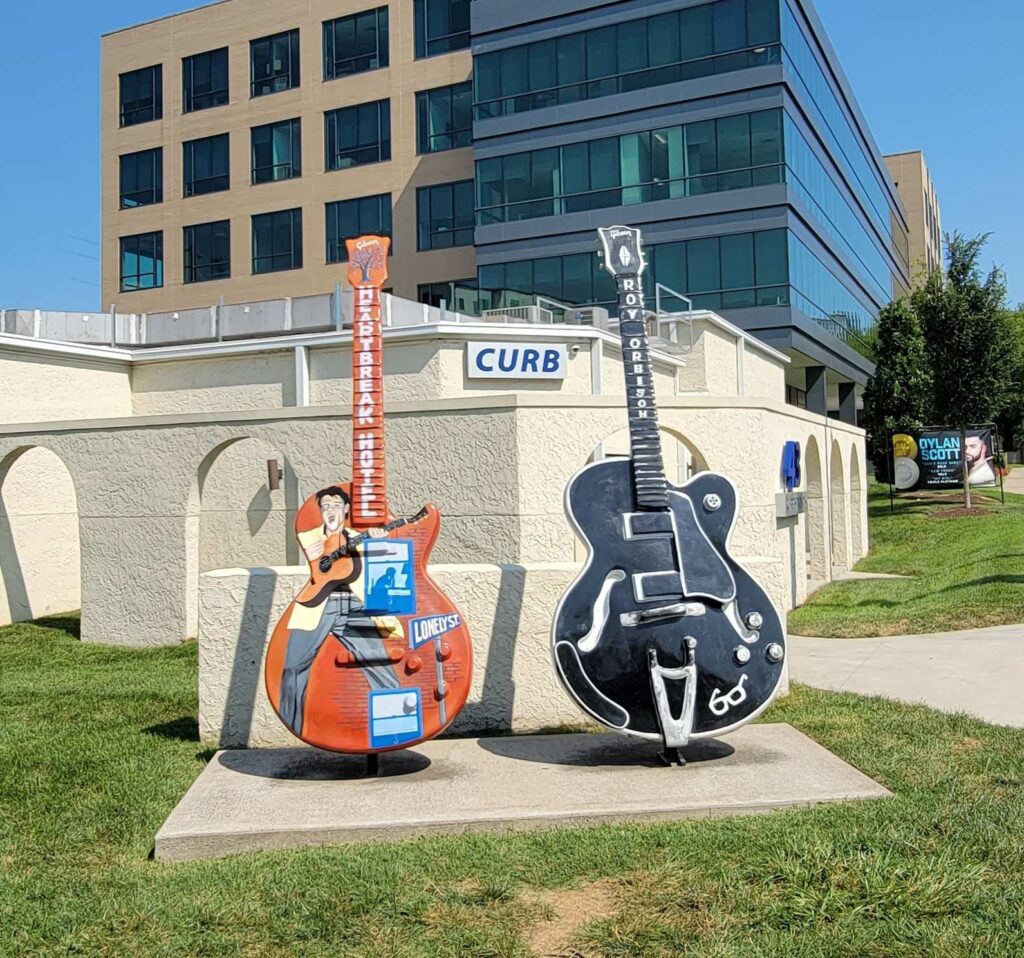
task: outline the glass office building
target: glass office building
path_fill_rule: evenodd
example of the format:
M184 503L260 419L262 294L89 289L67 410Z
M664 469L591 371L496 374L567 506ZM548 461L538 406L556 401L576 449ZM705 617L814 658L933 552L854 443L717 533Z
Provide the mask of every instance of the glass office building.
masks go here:
M481 308L514 306L540 295L574 305L612 305L615 288L594 254L594 228L619 222L643 228L649 254L648 293L660 284L663 309L684 307L671 291L712 310L787 353L793 361L787 379L791 401L850 419L856 416L857 392L871 371L862 343L881 307L908 288L909 266L907 221L888 173L810 0L562 2L555 7L540 0L474 0L472 17L477 288Z

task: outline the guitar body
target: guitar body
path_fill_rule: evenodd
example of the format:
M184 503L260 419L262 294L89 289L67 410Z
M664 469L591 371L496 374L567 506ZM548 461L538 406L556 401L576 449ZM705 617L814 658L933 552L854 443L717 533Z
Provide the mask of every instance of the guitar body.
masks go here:
M553 655L560 680L579 705L597 720L623 733L657 740L664 736L650 681L650 650L654 650L662 669L683 669L688 663L687 638L695 639L696 692L690 739L719 735L752 719L767 707L782 678L782 660L771 661L766 649L785 642L781 622L766 593L728 554L728 540L736 514L736 493L726 477L704 472L683 486L669 486L669 512L641 512L636 508L629 460L606 460L586 466L570 481L566 493L566 514L589 549L586 567L559 603L553 627ZM635 625L623 625L623 617L679 603L692 604L694 614L673 616ZM681 712L687 684L667 685L673 715ZM762 618L756 631L743 624L754 613ZM743 700L733 705L726 696L740 686ZM751 656L742 664L737 660L736 649L747 649Z
M267 653L265 671L267 695L280 718L307 744L332 751L365 754L413 746L445 731L465 703L472 680L472 651L469 633L457 608L431 579L426 569L441 525L437 508L428 505L424 518L361 545L357 554L334 563L342 568L332 582L311 562L311 578L275 628ZM367 618L398 621L400 634L381 627L379 646L371 634L372 655L359 660L342 641L359 641L359 635L345 637L328 632L317 647L306 678L301 728L294 729L295 708L281 705L291 676L285 677L289 641L302 641L309 629L292 636L293 613L302 605L299 618L320 612L321 620L331 612L325 607L332 593L354 593L363 595ZM373 584L365 575L374 563L374 551L387 549L389 541L410 554L413 583L407 585L397 578L403 601L409 591L415 600L414 613L377 614L364 597ZM294 523L300 538L323 525L316 495L305 501ZM375 696L378 700L376 717L370 702ZM376 682L366 676L370 668L377 677ZM379 676L391 674L385 687ZM384 554L381 565L393 567ZM311 608L308 603L319 598L319 606ZM348 483L337 487L349 491Z

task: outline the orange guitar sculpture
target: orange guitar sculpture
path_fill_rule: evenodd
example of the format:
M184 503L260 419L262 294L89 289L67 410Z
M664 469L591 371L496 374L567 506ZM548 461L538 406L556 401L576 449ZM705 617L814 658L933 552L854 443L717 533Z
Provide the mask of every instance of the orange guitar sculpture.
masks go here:
M428 576L427 564L440 527L440 512L430 503L414 516L395 519L387 509L380 290L387 277L388 238L368 236L346 241L350 263L348 279L354 291L353 354L353 481L326 487L307 499L296 515L296 535L310 565L310 578L274 630L266 656L265 679L269 700L284 724L299 738L313 746L343 753L372 754L411 746L444 732L467 701L472 675L472 644L460 612Z

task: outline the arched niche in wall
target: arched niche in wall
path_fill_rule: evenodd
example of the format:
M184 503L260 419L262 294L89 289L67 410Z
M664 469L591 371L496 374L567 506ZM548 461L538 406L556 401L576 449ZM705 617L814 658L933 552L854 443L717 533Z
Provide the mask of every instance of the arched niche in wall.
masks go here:
M186 598L190 636L198 632L198 580L200 574L218 569L281 566L298 563L298 552L293 533L294 516L299 505L297 483L293 472L280 451L264 440L245 436L222 442L205 456L193 477L186 519L187 578L188 590ZM282 471L278 489L270 489L268 464L275 460Z
M863 540L865 507L863 481L861 470L860 458L857 447L851 446L849 474L850 545L850 562L851 568L866 552Z
M805 489L807 496L807 511L804 522L807 577L811 583L824 583L828 576L828 555L829 545L826 533L826 503L824 497L824 484L821 455L816 437L810 436L807 441L803 457L803 470Z
M846 474L840 443L834 440L830 452L829 472L830 476L830 497L832 568L833 574L848 570L850 566L848 544L847 503L845 483Z
M669 481L678 485L684 483L694 475L709 468L705 456L691 440L680 432L661 426L659 430L666 476ZM594 461L604 458L628 458L630 454L630 435L628 427L624 427L603 440L595 449L589 461Z
M16 449L0 459L0 625L29 620L52 614L79 610L81 606L81 551L77 496L72 476L62 459L50 449L38 445Z

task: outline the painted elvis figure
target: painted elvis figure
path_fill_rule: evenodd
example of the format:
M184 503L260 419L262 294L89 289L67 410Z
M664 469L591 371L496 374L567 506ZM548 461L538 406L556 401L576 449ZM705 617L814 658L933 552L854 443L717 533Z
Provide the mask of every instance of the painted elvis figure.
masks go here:
M365 590L364 571L352 581L339 583L319 605L312 607L295 603L288 621L288 636L280 689L280 716L297 736L302 734L307 687L312 666L323 644L332 636L349 652L358 664L371 690L394 690L400 687L399 678L385 648L384 637L404 638L402 624L393 616L371 616L366 611L364 602ZM324 526L299 534L299 541L310 563L316 563L324 553L328 541L332 536L347 542L351 533L345 524L349 512L350 501L346 491L336 485L318 492L317 499ZM382 529L368 530L375 539L387 535Z

